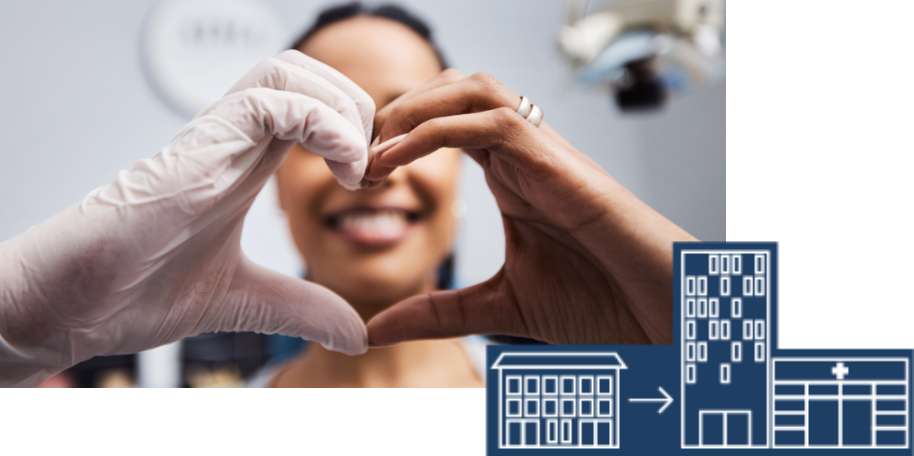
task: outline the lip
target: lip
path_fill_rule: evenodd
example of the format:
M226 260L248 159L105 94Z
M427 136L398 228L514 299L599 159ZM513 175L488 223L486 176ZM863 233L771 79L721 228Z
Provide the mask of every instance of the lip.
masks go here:
M417 224L425 220L427 214L422 209L410 208L398 205L376 204L360 204L325 213L321 217L322 225L352 246L363 249L379 249L393 246L401 242L408 237Z

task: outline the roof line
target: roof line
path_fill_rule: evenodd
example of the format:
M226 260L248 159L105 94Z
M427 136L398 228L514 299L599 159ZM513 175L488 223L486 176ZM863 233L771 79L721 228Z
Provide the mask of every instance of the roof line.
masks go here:
M559 357L572 356L613 356L618 362L620 366L612 368L627 369L627 365L618 354L617 352L502 352L491 367L493 369L499 368L497 369L509 368L500 366L499 365L505 355L518 356L555 356ZM547 366L540 365L539 367L545 367ZM594 368L592 365L587 368Z
M500 361L501 361L505 354L503 351L490 368L493 369L495 369L498 365Z

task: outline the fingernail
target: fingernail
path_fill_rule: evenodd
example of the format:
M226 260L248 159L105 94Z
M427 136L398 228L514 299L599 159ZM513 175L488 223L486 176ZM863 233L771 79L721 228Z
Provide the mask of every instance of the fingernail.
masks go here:
M399 136L392 138L376 146L372 147L371 151L376 157L380 154L390 149L400 143L408 134L404 134Z

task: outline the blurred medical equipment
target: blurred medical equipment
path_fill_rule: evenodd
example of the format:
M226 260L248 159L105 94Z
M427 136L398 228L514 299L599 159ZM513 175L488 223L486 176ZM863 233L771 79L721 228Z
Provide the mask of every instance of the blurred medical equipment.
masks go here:
M605 85L610 88L619 107L624 111L658 108L668 100L670 95L684 94L722 80L725 72L724 29L724 0L628 0L605 2L591 2L587 0L570 0L568 22L559 33L560 48L570 59L577 81L587 87ZM598 7L591 3L602 3Z

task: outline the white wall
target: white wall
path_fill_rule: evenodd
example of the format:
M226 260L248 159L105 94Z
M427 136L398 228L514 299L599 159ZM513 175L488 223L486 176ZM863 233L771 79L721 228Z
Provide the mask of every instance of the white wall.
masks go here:
M88 191L112 181L119 170L131 167L134 161L151 155L168 142L187 120L172 112L152 91L143 73L138 49L143 21L154 0L72 2L68 1L0 2L0 62L0 107L0 240L8 239L81 199ZM431 22L448 61L467 74L488 70L517 93L528 95L545 109L547 121L584 153L588 154L643 200L702 240L725 239L725 87L721 85L674 104L660 114L622 117L615 109L608 95L599 91L583 91L573 86L555 40L556 30L565 16L564 1L501 1L421 2L412 0L400 2ZM499 268L504 256L499 214L478 170L469 160L463 187L467 208L458 248L458 277L463 284L484 280ZM249 215L242 246L254 260L293 275L300 267L268 187ZM290 41L310 23L326 2L268 0L285 22Z

